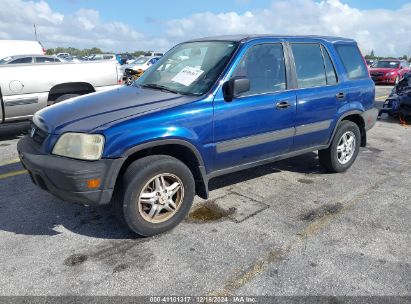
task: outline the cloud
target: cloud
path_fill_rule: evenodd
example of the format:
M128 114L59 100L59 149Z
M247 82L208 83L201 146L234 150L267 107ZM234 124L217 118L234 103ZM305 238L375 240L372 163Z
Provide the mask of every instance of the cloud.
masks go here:
M82 48L99 47L105 50L117 51L124 50L149 50L166 49L170 47L170 42L163 38L152 38L122 22L101 22L99 11L91 9L81 9L70 15L65 15L53 11L45 0L35 1L9 0L3 3L0 12L0 39L34 39L34 33L33 24L36 24L40 40L46 48L61 46L70 46Z
M275 1L265 9L250 11L240 14L233 12L215 14L208 12L194 14L185 18L169 20L168 25L167 36L177 39L185 39L194 37L225 34L237 34L266 33L298 35L310 34L342 36L356 39L365 53L375 50L376 54L388 56L399 56L411 53L411 41L407 38L411 36L411 24L409 18L411 14L411 4L408 4L397 10L378 9L374 10L360 10L343 3L339 0L332 0L317 2L310 0L292 0L288 1Z
M161 20L147 16L146 21L157 24L161 29L155 38L122 22L116 21L106 22L101 20L99 11L92 9L81 9L71 14L63 14L53 11L45 0L24 1L20 0L8 0L3 3L0 12L0 39L33 39L33 23L37 25L40 40L46 47L69 46L84 48L96 46L106 50L118 51L123 50L129 51L141 49L166 50L176 43L195 37L234 34L265 33L299 35L311 34L326 35L334 35L353 38L358 41L364 53L368 53L373 49L377 55L398 56L411 53L411 24L409 20L411 13L411 4L407 4L396 10L381 9L363 10L351 7L340 0L325 0L321 1L305 0L273 1L264 8L247 11L242 13L234 12L223 12L219 13L201 12L177 19ZM236 4L246 4L249 0L237 0Z

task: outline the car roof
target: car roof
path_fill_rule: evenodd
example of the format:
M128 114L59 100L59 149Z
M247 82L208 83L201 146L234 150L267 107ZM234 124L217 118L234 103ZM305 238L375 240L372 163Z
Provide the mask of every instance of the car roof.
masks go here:
M29 57L56 57L52 55L48 55L32 54L28 54L26 55L17 55L7 56L12 58L16 59L14 58Z
M244 42L255 39L264 38L281 38L285 39L290 38L305 38L322 40L327 41L333 43L342 41L347 42L355 42L355 40L347 38L342 37L330 36L306 35L282 35L260 34L244 34L240 35L230 35L214 36L201 38L197 39L193 39L186 42L209 41L227 41L240 42Z

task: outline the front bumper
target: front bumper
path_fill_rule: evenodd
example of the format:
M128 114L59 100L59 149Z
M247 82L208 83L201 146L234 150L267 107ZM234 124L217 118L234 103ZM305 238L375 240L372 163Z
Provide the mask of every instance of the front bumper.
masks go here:
M124 161L124 158L114 159L101 159L97 161L85 161L72 159L43 153L40 149L40 146L29 137L27 136L18 142L17 148L21 162L28 171L34 183L42 189L47 191L64 201L82 203L88 205L101 205L108 204L111 200L116 180L121 167ZM100 179L101 182L98 188L91 190L87 188L87 181L91 179Z
M377 84L395 84L396 75L392 77L390 76L371 76L372 80Z

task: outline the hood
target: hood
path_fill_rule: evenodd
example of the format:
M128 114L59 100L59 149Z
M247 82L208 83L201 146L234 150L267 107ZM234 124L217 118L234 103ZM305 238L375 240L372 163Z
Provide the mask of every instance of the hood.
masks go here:
M151 89L145 89L132 86L124 86L116 89L85 95L64 101L37 112L33 118L34 123L39 127L49 133L56 134L67 132L89 132L98 127L111 122L127 117L152 113L163 109L172 107L191 102L199 98L195 96L180 95Z

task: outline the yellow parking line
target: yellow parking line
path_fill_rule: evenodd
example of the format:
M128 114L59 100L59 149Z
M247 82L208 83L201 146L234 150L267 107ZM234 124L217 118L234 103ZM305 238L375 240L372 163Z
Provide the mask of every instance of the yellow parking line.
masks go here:
M19 175L26 174L27 172L27 170L19 170L17 171L13 171L8 173L2 174L0 174L0 180L3 179Z
M14 158L16 159L13 159L5 161L0 162L0 166L8 165L10 164L19 163L20 161L20 159L18 158Z
M386 96L380 96L375 98L375 100L381 101L379 100L384 100L389 97L387 96L389 95L384 95Z

